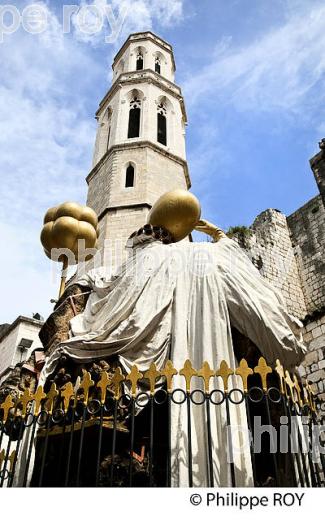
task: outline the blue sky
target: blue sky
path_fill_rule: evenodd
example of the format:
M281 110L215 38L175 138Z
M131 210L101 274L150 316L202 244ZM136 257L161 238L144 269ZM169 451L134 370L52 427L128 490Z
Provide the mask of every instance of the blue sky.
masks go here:
M48 29L38 35L28 33L21 27L0 44L0 191L1 273L2 301L0 322L12 321L19 314L41 313L46 316L51 308L49 299L56 296L58 282L54 267L44 255L39 242L39 233L46 208L66 200L85 201L87 188L84 180L90 169L96 126L94 115L99 102L109 88L112 58L130 32L152 30L173 44L177 66L176 82L182 87L188 112L187 151L193 191L201 200L204 217L224 227L241 224L249 225L260 212L271 206L289 214L318 193L308 162L318 150L318 141L325 136L325 51L325 5L323 0L135 0L51 1L46 2L15 1L10 3L21 12L27 4L38 3L47 9ZM62 7L68 3L81 5L92 4L111 4L115 17L125 21L114 43L105 43L105 37L112 33L107 22L100 33L85 36L72 21L70 34L62 34Z

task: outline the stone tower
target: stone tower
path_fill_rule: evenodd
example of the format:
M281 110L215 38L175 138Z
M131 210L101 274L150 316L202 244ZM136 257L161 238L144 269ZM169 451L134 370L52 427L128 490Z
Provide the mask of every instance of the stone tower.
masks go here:
M98 125L92 169L87 178L88 188L87 204L95 210L98 215L100 224L100 247L102 251L105 239L105 257L107 249L113 253L114 263L119 263L125 256L125 243L130 234L144 225L151 207L160 196L167 191L178 188L189 189L190 181L186 159L185 140L186 113L181 90L174 82L175 64L172 46L151 32L131 34L114 58L112 86L100 104L96 115Z

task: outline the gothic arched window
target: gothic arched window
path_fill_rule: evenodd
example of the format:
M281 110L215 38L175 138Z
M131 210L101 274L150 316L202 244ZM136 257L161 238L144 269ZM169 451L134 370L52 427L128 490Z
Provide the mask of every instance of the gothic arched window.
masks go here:
M141 106L141 100L136 97L135 97L131 100L130 105L129 115L128 134L128 138L132 138L139 137L140 133L140 128Z
M157 120L157 141L162 144L166 146L167 144L167 111L165 106L163 102L158 105Z
M127 188L135 186L134 185L134 178L135 174L134 167L132 164L129 164L126 169L125 183L125 187Z
M137 55L136 66L136 70L143 70L144 64L143 55L141 51L139 51L139 53Z
M159 74L161 74L161 59L158 57L156 57L155 62L155 72Z

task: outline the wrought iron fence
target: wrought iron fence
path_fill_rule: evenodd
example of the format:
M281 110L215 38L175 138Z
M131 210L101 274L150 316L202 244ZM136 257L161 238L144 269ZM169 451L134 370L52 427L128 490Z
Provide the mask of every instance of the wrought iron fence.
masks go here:
M324 485L325 464L323 447L324 423L319 417L312 388L284 369L278 360L273 370L264 359L260 358L258 364L251 369L243 358L237 368L230 368L224 360L216 371L206 361L198 371L188 359L178 372L170 360L161 371L153 363L144 374L134 365L127 376L118 367L111 372L102 370L94 382L90 373L84 370L82 378L78 378L74 385L70 382L58 389L53 382L50 388L39 386L33 395L27 388L16 402L9 394L0 406L0 487L24 486L172 486L171 406L186 407L186 420L182 427L186 435L188 486L193 487L192 426L194 407L204 409L207 458L206 479L208 486L215 487L213 433L211 426L211 412L218 407L224 410L227 428L232 429L231 407L244 406L251 441L249 446L254 486L284 486L319 487ZM262 442L262 451L256 453L254 421L257 416L263 417L263 425L272 425L277 431L287 424L287 451L283 454L276 441L276 450ZM231 434L227 436L229 485L237 486ZM175 385L175 376L181 376L184 386ZM315 427L319 442L315 449Z

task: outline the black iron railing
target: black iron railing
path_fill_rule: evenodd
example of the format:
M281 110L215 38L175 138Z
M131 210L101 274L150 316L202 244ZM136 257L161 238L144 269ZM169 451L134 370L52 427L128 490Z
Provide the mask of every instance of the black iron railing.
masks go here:
M223 411L227 433L227 468L222 468L229 476L228 485L236 487L236 467L233 452L231 408L241 406L244 413L250 438L249 449L254 486L280 486L319 487L324 485L325 466L323 421L319 418L312 389L308 383L304 384L277 363L274 369L268 366L263 357L252 369L243 358L236 370L231 368L223 360L218 370L213 370L206 361L198 371L188 359L178 372L169 360L160 372L153 363L144 374L135 365L127 376L118 367L112 373L102 370L94 382L90 373L84 370L82 378L59 389L52 383L50 388L39 386L34 395L27 389L15 403L10 394L0 406L0 487L24 486L149 486L171 486L173 481L171 411L172 407L183 407L185 422L181 425L186 441L187 486L194 486L192 442L193 438L193 414L199 406L202 412L205 444L207 459L205 482L210 488L218 485L215 477L216 457L212 419L217 409ZM256 418L260 427L272 426L276 436L263 437L256 429Z

